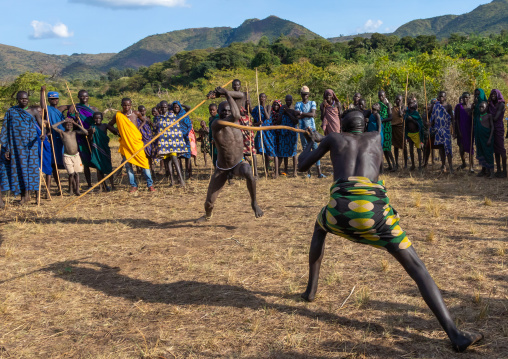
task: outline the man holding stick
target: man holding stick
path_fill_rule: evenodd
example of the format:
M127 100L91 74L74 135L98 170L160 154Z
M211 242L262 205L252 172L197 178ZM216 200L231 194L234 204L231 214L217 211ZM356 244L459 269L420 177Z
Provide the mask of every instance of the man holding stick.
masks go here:
M424 300L433 312L450 339L455 350L464 351L472 344L483 338L481 334L466 333L458 330L445 304L438 288L406 235L399 225L399 216L389 203L384 182L379 180L380 169L383 161L383 152L380 146L380 131L364 133L364 116L359 110L349 110L343 118L342 133L333 133L325 137L314 131L307 130L308 144L299 157L298 170L304 172L328 152L330 153L335 181L330 190L330 202L320 211L315 225L309 253L309 280L307 288L302 297L308 301L313 301L316 294L320 267L324 252L324 244L327 233L329 232L357 243L366 244L385 249L397 260L416 283ZM320 142L318 148L312 152L312 142Z
M231 93L223 88L219 87L214 91L209 93L227 97L227 101L221 102L218 108L219 120L214 121L211 126L214 142L218 152L215 172L212 176L209 184L205 206L205 216L201 217L198 221L211 220L215 202L221 190L226 182L230 174L245 178L251 199L251 206L255 214L256 219L263 216L263 212L259 207L256 200L256 182L252 173L251 166L245 161L243 152L244 146L242 131L232 127L221 125L220 120L237 124L241 117L240 111Z

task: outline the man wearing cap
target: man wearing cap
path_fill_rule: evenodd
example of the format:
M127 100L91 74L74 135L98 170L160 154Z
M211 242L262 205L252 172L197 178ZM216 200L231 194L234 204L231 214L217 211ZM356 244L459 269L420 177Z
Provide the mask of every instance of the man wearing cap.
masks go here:
M317 107L315 101L309 101L309 95L310 91L308 86L303 86L301 89L301 95L302 101L295 104L295 111L300 111L299 118L299 128L305 130L310 129L314 132L316 129L315 122L314 118L316 114L316 109ZM318 174L318 178L325 178L326 176L322 174L319 159L316 163L316 166ZM307 140L304 134L300 134L300 138L303 150L307 145ZM318 148L317 143L314 142L312 145L312 151ZM307 175L310 179L311 175L310 168Z
M65 120L63 112L68 110L70 106L68 105L64 105L58 106L59 102L59 93L55 91L46 92L46 86L41 86L41 95L40 102L43 109L47 108L48 113L46 118L52 126ZM52 159L52 163L53 171L57 171L58 168L64 168L63 156L64 150L62 139L58 133L52 130L53 146L56 160L56 165L54 162L55 159ZM45 97L44 97L43 93L47 93L48 101L49 105L47 106ZM58 187L59 187L58 180L58 176L53 176ZM58 126L62 131L66 131L62 124ZM47 186L52 186L49 182ZM69 184L69 192L70 190L70 182Z

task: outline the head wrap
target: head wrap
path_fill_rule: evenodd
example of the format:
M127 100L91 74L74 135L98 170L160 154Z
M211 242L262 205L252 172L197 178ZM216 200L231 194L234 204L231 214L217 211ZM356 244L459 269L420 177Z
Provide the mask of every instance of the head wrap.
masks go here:
M479 88L478 87L475 91L475 93L477 89L479 92L478 100L474 109L474 116L477 117L480 115L480 110L479 108L481 103L483 102L487 102L488 100L483 89ZM476 98L476 95L475 96Z
M308 86L303 86L301 89L301 93L310 93L310 90Z
M492 95L492 93L496 93L497 95L497 102L495 103L492 102L489 95L489 113L493 114L494 115L497 111L497 107L496 105L501 102L505 102L504 98L499 89L492 89L490 95Z
M332 101L333 99L334 103L338 103L339 101L336 95L332 89L326 89L323 96L324 100L327 100L326 99L327 95L331 94L332 96ZM329 106L326 101L324 102L324 106L326 107Z
M271 115L273 122L279 121L278 120L280 114L280 111L282 104L280 100L274 100L272 104L272 110ZM274 105L277 104L279 105L279 111L276 112L274 109Z
M48 92L48 98L59 98L59 93L55 91L52 91Z

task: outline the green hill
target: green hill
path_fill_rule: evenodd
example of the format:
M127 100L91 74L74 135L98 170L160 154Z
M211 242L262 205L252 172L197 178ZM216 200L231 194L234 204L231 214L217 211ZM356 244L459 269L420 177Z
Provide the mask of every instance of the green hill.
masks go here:
M38 52L24 50L13 46L4 45L0 44L0 62L3 66L0 66L0 79L11 79L22 73L27 71L36 72L41 72L50 75L59 75L63 68L75 63L83 64L83 66L96 67L100 66L110 59L115 54L84 54L62 55L51 55Z
M408 36L429 35L435 35L439 38L444 38L449 36L454 33L461 34L471 34L488 35L492 33L499 33L503 30L508 30L508 0L494 0L490 3L479 6L471 12L461 15L448 15L425 19L414 20L399 27L394 34L400 37Z
M197 49L216 48L224 47L234 42L257 42L263 35L272 40L282 35L295 37L302 36L312 39L321 37L300 25L274 16L270 16L264 20L254 19L245 20L243 24L236 28L225 27L209 28L198 28L181 30L150 36L143 39L123 50L114 56L101 67L103 71L113 67L120 69L132 67L149 66L154 63L164 61L173 55L184 50L188 51Z

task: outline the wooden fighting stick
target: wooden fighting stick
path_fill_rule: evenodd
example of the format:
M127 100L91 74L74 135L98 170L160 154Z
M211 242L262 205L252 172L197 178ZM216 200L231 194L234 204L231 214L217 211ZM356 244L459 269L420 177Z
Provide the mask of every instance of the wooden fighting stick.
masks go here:
M242 130L251 131L258 131L279 130L287 130L295 132L303 133L307 133L305 130L293 128L294 127L279 125L266 127L266 128L251 126L244 126L230 122L221 120L217 120L219 125L227 126L235 128Z
M261 132L260 135L260 139L262 151L262 156L264 168L265 175L265 179L267 179L267 166L265 156L264 146L263 137L263 132ZM258 101L258 110L260 126L262 125L261 114L261 107L259 97L258 75L258 71L256 67L256 89Z
M405 98L404 109L407 109L407 102L408 86L409 70L407 73L406 85L405 92ZM406 148L405 129L405 122L403 118L403 129L402 133L403 145L403 155L404 153L404 149ZM406 162L406 159L405 160Z
M474 164L473 161L473 141L474 121L474 108L473 111L471 118L471 127L470 146L469 156L470 162L470 172L471 172L475 171L473 169ZM474 82L473 97L475 96L476 84L476 79L475 77Z
M100 181L93 186L81 195L71 201L60 209L55 215L55 216L62 212L66 208L76 202L84 196L100 185L113 175L124 166L127 162L133 158L139 153L154 142L172 127L178 123L184 118L192 113L207 101L207 99L202 101L188 112L182 116L157 135L155 136L141 148L135 152L128 158L124 161L114 170ZM234 81L232 80L229 81L221 87L225 87Z
M84 126L83 121L82 121L78 110L73 100L72 94L70 90L67 82L66 81L66 86L69 93L70 98L74 108L75 113L80 122L82 127L84 128ZM92 152L91 149L90 142L89 144L88 136L85 136L86 140L90 153Z
M425 103L425 107L426 117L428 126L429 136L428 134L429 150L429 155L433 157L431 141L430 128L430 124L428 116L428 107L426 89L426 83L425 74L423 75L424 83L424 89ZM432 157L432 165L435 163L433 163L434 161ZM428 159L427 161L427 166L428 164Z
M43 124L45 115L44 117L45 110L43 108L43 111L41 123L41 139L40 158L40 162L39 175L40 173L39 180L39 190L37 196L37 206L40 206L41 195L42 185L43 174L42 170L43 166L43 152L44 138L43 140L44 132L44 126ZM48 193L49 195L49 190Z
M253 132L251 129L250 134L250 150L252 161L252 169L253 175L255 175L254 164L254 157L255 155L253 149ZM250 110L250 99L249 94L248 83L246 83L247 104L247 115L249 119L249 123L250 127L252 125L251 121Z
M53 132L51 132L50 140L53 154L53 158L55 163L55 167L58 184L59 189L60 193L60 196L63 197L63 194L59 175L58 166L56 159L56 156L54 148L53 136ZM46 111L46 114L48 118L48 123L50 123L49 118L49 113L47 103L46 95L44 91L43 90L43 95L44 103Z

